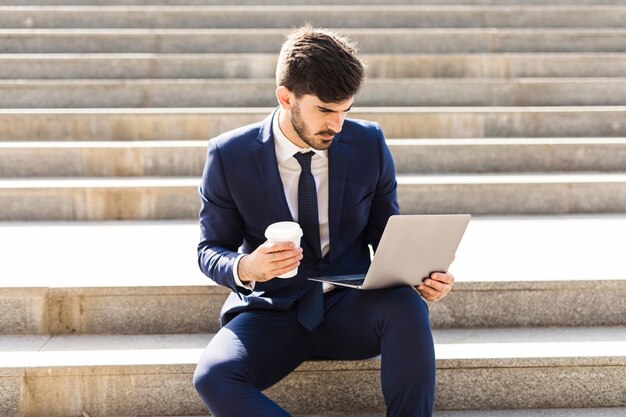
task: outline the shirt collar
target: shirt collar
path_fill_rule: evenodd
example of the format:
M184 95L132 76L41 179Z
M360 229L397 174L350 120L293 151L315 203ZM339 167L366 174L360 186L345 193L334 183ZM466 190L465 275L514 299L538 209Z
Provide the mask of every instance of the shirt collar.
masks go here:
M328 158L328 150L317 150L310 147L305 148L301 148L289 140L282 132L279 125L279 116L282 110L278 109L274 115L272 123L272 131L275 143L276 158L279 165L293 157L293 155L299 152L304 153L311 151L324 158Z

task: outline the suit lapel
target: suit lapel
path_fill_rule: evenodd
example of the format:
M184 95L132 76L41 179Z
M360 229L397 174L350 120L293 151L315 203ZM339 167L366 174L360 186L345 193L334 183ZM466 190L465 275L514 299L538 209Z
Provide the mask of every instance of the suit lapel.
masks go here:
M272 119L276 112L275 112L267 118L266 118L260 131L257 139L259 143L257 147L254 151L254 155L263 185L269 199L278 218L282 220L286 220L293 221L286 199L282 182L278 168L273 137L271 131Z
M341 252L341 248L337 246L340 242L339 235L340 220L346 179L347 175L348 163L347 165L349 149L348 145L341 143L341 132L336 138L329 150L329 204L328 208L330 241L330 262L335 261L334 255Z
M264 188L275 212L280 221L288 220L293 221L286 199L282 182L278 168L272 131L272 120L276 111L264 121L258 136L258 142L254 154L255 159ZM329 230L331 243L329 256L332 263L335 253L341 253L339 234L340 221L346 177L347 177L348 146L340 141L342 132L335 139L328 152L329 161ZM302 245L310 249L303 239Z

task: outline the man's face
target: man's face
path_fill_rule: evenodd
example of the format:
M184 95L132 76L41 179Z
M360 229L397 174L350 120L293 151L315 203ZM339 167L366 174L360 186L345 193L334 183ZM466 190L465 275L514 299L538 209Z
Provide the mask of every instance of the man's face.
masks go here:
M291 108L291 125L294 131L305 144L317 150L324 150L329 148L335 135L340 132L344 121L353 103L353 98L337 103L326 103L319 100L316 96L310 95L305 95L296 100Z

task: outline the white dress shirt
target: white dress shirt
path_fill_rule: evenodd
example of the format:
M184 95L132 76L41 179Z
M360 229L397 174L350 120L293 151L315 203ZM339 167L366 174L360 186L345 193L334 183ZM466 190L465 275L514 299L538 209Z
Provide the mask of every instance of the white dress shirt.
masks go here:
M300 163L292 156L298 152L303 153L312 151L316 154L312 156L311 169L316 184L320 231L321 255L325 256L329 251L330 240L329 235L328 205L329 199L328 150L317 150L309 147L301 148L289 140L280 129L279 123L280 109L275 114L272 123L272 128L276 157L279 171L287 203L294 221L298 222L298 184L301 171ZM241 254L235 261L233 273L236 284L242 288L254 289L254 281L244 286L239 277L237 271L239 261L245 255ZM325 284L324 291L329 291L332 287Z

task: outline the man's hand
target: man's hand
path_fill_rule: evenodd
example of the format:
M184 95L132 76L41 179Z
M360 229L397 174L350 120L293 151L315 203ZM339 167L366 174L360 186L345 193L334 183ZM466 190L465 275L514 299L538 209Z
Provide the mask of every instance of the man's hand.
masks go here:
M261 282L268 281L278 276L288 272L294 269L300 265L300 261L303 257L301 247L295 248L294 242L286 242L274 243L266 242L261 245L252 253L241 258L238 265L238 274L241 281L245 284L251 281L257 281Z
M451 291L454 281L454 275L447 273L436 272L424 280L423 284L416 286L415 288L425 300L435 302L441 300Z

